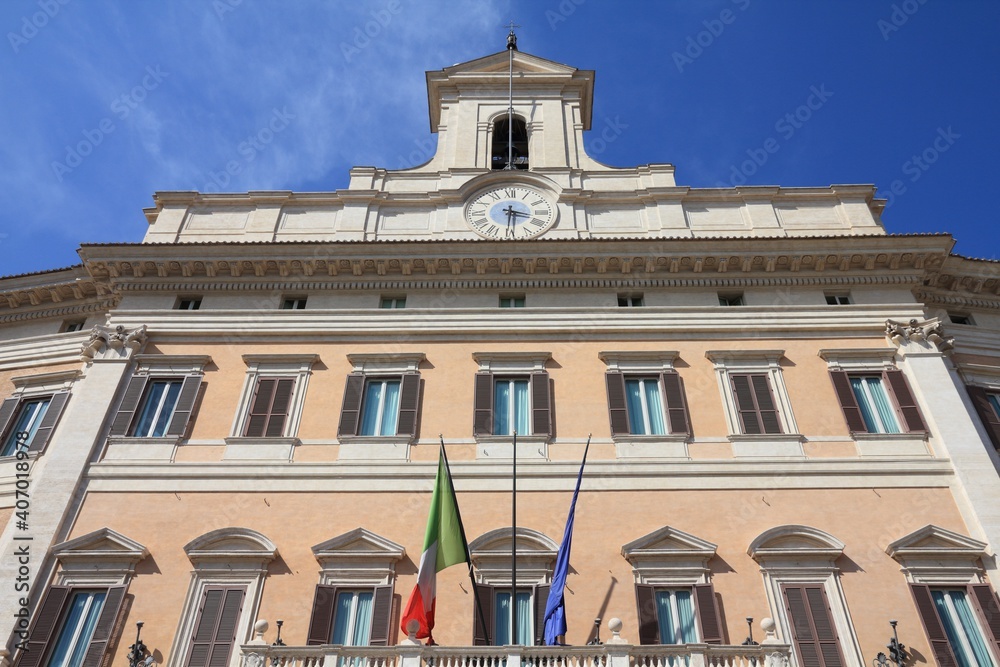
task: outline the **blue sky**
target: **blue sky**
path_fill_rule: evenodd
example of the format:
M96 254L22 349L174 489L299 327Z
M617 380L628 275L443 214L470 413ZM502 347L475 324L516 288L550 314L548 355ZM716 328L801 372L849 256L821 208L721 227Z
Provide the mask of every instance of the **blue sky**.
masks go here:
M80 242L139 242L147 229L142 211L156 190L246 191L251 190L323 191L346 187L351 165L403 168L426 158L430 142L424 72L504 50L506 21L517 21L520 50L597 73L593 128L586 141L595 158L617 167L665 161L676 165L678 184L699 187L739 184L801 186L873 182L891 201L882 219L889 232L951 232L961 255L1000 258L995 186L1000 145L1000 2L946 0L721 0L690 2L583 0L375 0L364 2L249 0L173 0L163 3L116 3L85 0L5 0L0 6L0 129L0 276L77 264Z

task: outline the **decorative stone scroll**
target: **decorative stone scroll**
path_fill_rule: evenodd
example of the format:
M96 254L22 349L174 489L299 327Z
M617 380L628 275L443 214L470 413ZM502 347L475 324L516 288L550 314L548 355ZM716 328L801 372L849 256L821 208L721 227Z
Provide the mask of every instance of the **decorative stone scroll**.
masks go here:
M147 339L147 329L146 325L129 330L121 324L113 328L97 324L91 331L89 339L82 349L81 358L85 361L93 361L96 355L100 354L100 358L125 358L141 349Z
M954 350L954 338L946 336L940 322L936 317L929 320L919 321L913 318L907 323L898 322L890 319L886 321L885 335L896 347L902 347L912 342L928 346L932 343L942 354L949 355Z

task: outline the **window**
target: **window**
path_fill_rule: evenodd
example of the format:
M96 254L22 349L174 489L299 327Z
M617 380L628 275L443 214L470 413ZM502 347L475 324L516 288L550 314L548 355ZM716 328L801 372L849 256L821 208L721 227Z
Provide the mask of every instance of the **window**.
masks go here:
M493 123L493 132L490 168L494 170L513 169L525 170L529 168L528 153L528 136L525 122L521 117L513 116L513 123L508 123L508 117L505 113ZM508 165L509 158L513 163Z
M847 424L852 433L887 434L910 433L923 433L927 430L916 402L902 372L894 368L887 368L878 373L859 373L840 370L831 370L830 375Z
M392 608L392 586L353 587L318 585L316 589L307 645L336 644L351 646L387 645Z
M522 294L517 296L500 296L499 301L499 308L521 308L525 307L525 298Z
M400 297L382 297L380 303L380 308L385 309L400 309L405 308L406 300L406 296Z
M994 389L976 385L968 385L966 389L994 447L1000 450L1000 391Z
M709 580L710 570L708 563L716 554L716 545L669 526L665 526L622 547L622 555L633 565L639 625L640 644L723 643L723 627L713 586Z
M928 525L891 543L885 551L902 565L901 570L906 577L932 653L938 664L962 667L993 667L1000 644L1000 605L991 586L986 584L981 562L987 557L987 544L958 533L932 525Z
M700 584L690 587L657 587L637 583L637 601L640 617L640 644L675 644L698 643L701 636L706 636L705 643L722 644L721 627L713 587L709 584Z
M517 585L512 606L511 566L511 528L492 530L469 543L471 557L478 572L478 586L483 614L482 619L473 605L473 645L507 645L513 643L530 646L544 636L544 609L548 598L550 578L558 546L545 535L526 528L517 528Z
M176 308L179 310L199 310L202 302L201 297L184 297L179 299Z
M515 431L520 435L546 435L550 433L550 397L548 373L543 371L519 376L495 376L490 373L479 373L476 377L474 402L475 406L474 431L476 435L512 435Z
M85 320L69 320L64 322L62 328L62 332L75 332L83 330L85 324Z
M252 624L256 617L268 566L276 557L277 551L273 543L262 534L247 528L222 528L199 536L183 547L194 569L193 570L178 629L174 634L169 663L172 667L225 667L239 663L236 646L250 639ZM225 567L220 569L219 563L224 561Z
M281 308L283 309L302 310L306 308L306 297L296 297L292 298L286 298L283 300Z
M0 406L0 434L2 446L0 456L14 456L19 449L31 452L41 452L46 446L61 415L69 396L69 392L58 392L51 395L39 396L30 394L17 398L6 399Z
M109 432L110 436L130 436L138 438L169 437L184 437L201 386L202 375L166 377L151 377L143 372L132 376L127 386Z
M850 296L847 294L825 294L826 305L850 305L851 303Z
M206 586L203 590L198 610L198 617L189 643L187 657L184 663L185 667L209 667L228 665L236 637L237 623L240 616L246 591L244 587Z
M352 373L348 377L342 409L338 436L394 436L401 435L412 436L416 434L417 409L419 398L420 375L416 371L400 375L385 377L369 377L362 373Z
M718 296L719 306L725 306L732 307L745 305L744 298L742 293L719 293Z
M954 313L948 313L949 320L954 324L966 325L973 326L975 323L971 315L966 314Z
M740 432L744 434L777 434L782 432L781 424L767 374L758 373L748 374L730 374L730 380L739 418Z
M316 354L247 354L242 357L248 368L246 380L233 426L234 438L227 439L227 451L223 458L243 458L248 455L258 456L265 451L261 442L241 442L240 438L269 438L274 446L270 450L274 456L290 457L301 416L312 366L320 359Z
M33 624L29 632L26 649L14 663L19 667L78 667L104 664L106 647L114 644L116 628L120 627L122 609L128 583L138 562L148 555L146 547L106 527L53 546L51 552L59 564L55 584L50 586L33 616Z
M643 294L617 294L617 303L619 307L640 307L644 305Z
M51 586L38 614L38 621L30 638L27 651L18 663L18 667L36 667L42 665L50 667L81 667L85 664L99 664L103 655L121 607L125 591L125 586L85 589L68 586ZM58 618L54 624L47 620Z
M689 430L686 402L680 376L673 371L651 376L631 375L613 371L606 374L610 419L613 436L622 434L649 435L687 434Z
M748 553L760 565L772 617L775 621L779 640L793 644L799 667L843 667L848 664L863 665L864 661L841 583L840 571L836 563L846 547L840 540L819 529L800 525L785 525L768 529L751 542Z
M313 552L322 567L321 582L316 588L307 638L308 645L335 644L354 646L388 646L390 638L395 566L405 553L401 546L361 527L312 547ZM363 552L364 558L356 557Z

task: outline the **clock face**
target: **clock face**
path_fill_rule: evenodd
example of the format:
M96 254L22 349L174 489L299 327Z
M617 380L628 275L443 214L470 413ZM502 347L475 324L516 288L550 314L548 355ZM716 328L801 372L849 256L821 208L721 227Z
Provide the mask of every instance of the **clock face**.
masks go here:
M486 238L498 240L535 238L548 230L555 223L556 209L547 197L535 189L520 185L511 185L491 188L479 194L466 204L465 219L475 232Z

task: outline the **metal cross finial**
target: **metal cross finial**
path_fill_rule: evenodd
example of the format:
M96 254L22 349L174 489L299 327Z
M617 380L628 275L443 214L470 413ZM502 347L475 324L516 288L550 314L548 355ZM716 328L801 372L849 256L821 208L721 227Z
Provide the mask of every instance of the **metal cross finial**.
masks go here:
M522 26L515 24L513 20L511 20L508 26L509 32L507 39L507 50L517 50L517 39L515 34L514 29Z

